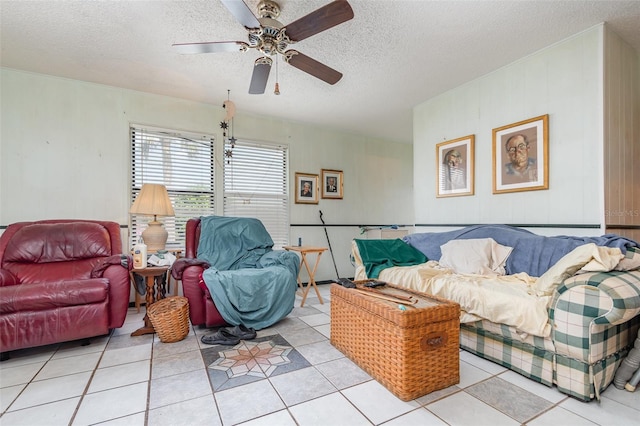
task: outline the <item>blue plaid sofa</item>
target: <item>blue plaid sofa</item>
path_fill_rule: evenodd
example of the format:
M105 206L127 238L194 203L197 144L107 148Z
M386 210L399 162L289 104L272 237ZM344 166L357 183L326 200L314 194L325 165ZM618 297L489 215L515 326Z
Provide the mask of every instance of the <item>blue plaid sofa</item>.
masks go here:
M461 323L460 346L465 350L506 367L537 382L550 386L556 386L559 391L583 401L599 399L600 393L613 381L616 369L631 348L640 327L640 269L633 270L583 273L567 277L555 291L548 310L551 333L547 338L525 333L511 326L495 323L485 319ZM416 269L411 266L395 266L389 275L394 277L393 284L400 285L416 282ZM367 277L356 243L352 247L352 257L356 268L355 279L377 278L385 280L384 269L378 277ZM632 265L640 265L640 248L632 247L626 250L625 259ZM439 260L439 254L423 250L430 260ZM525 239L521 241L523 246L530 246ZM405 237L405 242L412 244L411 238ZM401 277L406 270L406 280ZM407 285L415 290L415 284ZM505 241L515 246L514 241ZM436 239L436 244L443 242Z

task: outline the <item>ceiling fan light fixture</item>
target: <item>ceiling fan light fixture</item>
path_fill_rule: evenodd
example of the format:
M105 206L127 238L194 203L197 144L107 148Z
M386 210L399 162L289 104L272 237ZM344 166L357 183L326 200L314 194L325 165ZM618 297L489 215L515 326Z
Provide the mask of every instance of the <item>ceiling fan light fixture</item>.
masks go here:
M264 18L277 19L280 14L280 9L279 4L271 0L262 0L257 6L259 17Z

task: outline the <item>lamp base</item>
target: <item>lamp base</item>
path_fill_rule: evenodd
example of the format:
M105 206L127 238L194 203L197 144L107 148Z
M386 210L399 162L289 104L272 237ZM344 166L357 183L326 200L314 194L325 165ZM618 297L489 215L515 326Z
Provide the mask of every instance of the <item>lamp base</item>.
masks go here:
M155 220L148 223L148 227L142 233L142 237L144 242L147 246L147 253L155 253L159 250L164 250L168 236L168 232L164 228L161 222Z

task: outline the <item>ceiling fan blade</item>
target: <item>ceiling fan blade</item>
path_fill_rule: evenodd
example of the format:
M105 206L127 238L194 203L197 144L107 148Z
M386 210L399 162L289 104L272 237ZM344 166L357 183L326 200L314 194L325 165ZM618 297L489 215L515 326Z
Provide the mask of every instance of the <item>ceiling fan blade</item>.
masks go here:
M242 52L248 49L248 44L240 41L231 41L227 42L213 42L193 43L173 44L172 46L175 51L179 53L186 54L214 53L227 52Z
M241 25L242 25L246 28L260 28L260 24L258 20L249 7L241 0L220 0L227 8Z
M295 42L300 41L349 20L353 18L354 14L352 8L346 0L336 0L285 26L285 32L289 39Z
M327 83L332 85L338 82L342 78L343 74L295 50L289 50L285 52L285 61L291 65Z
M255 61L254 68L251 81L249 90L249 94L264 94L269 75L272 63L272 59L268 57L260 57Z

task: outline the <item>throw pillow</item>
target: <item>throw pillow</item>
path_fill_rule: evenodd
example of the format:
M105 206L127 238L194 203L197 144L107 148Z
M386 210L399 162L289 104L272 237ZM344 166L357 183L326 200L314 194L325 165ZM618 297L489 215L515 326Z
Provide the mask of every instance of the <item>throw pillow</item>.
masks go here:
M451 240L440 247L442 255L439 261L440 265L452 269L457 273L463 273L489 275L505 275L505 263L513 248L501 245L491 238L483 238L481 239L471 239Z

